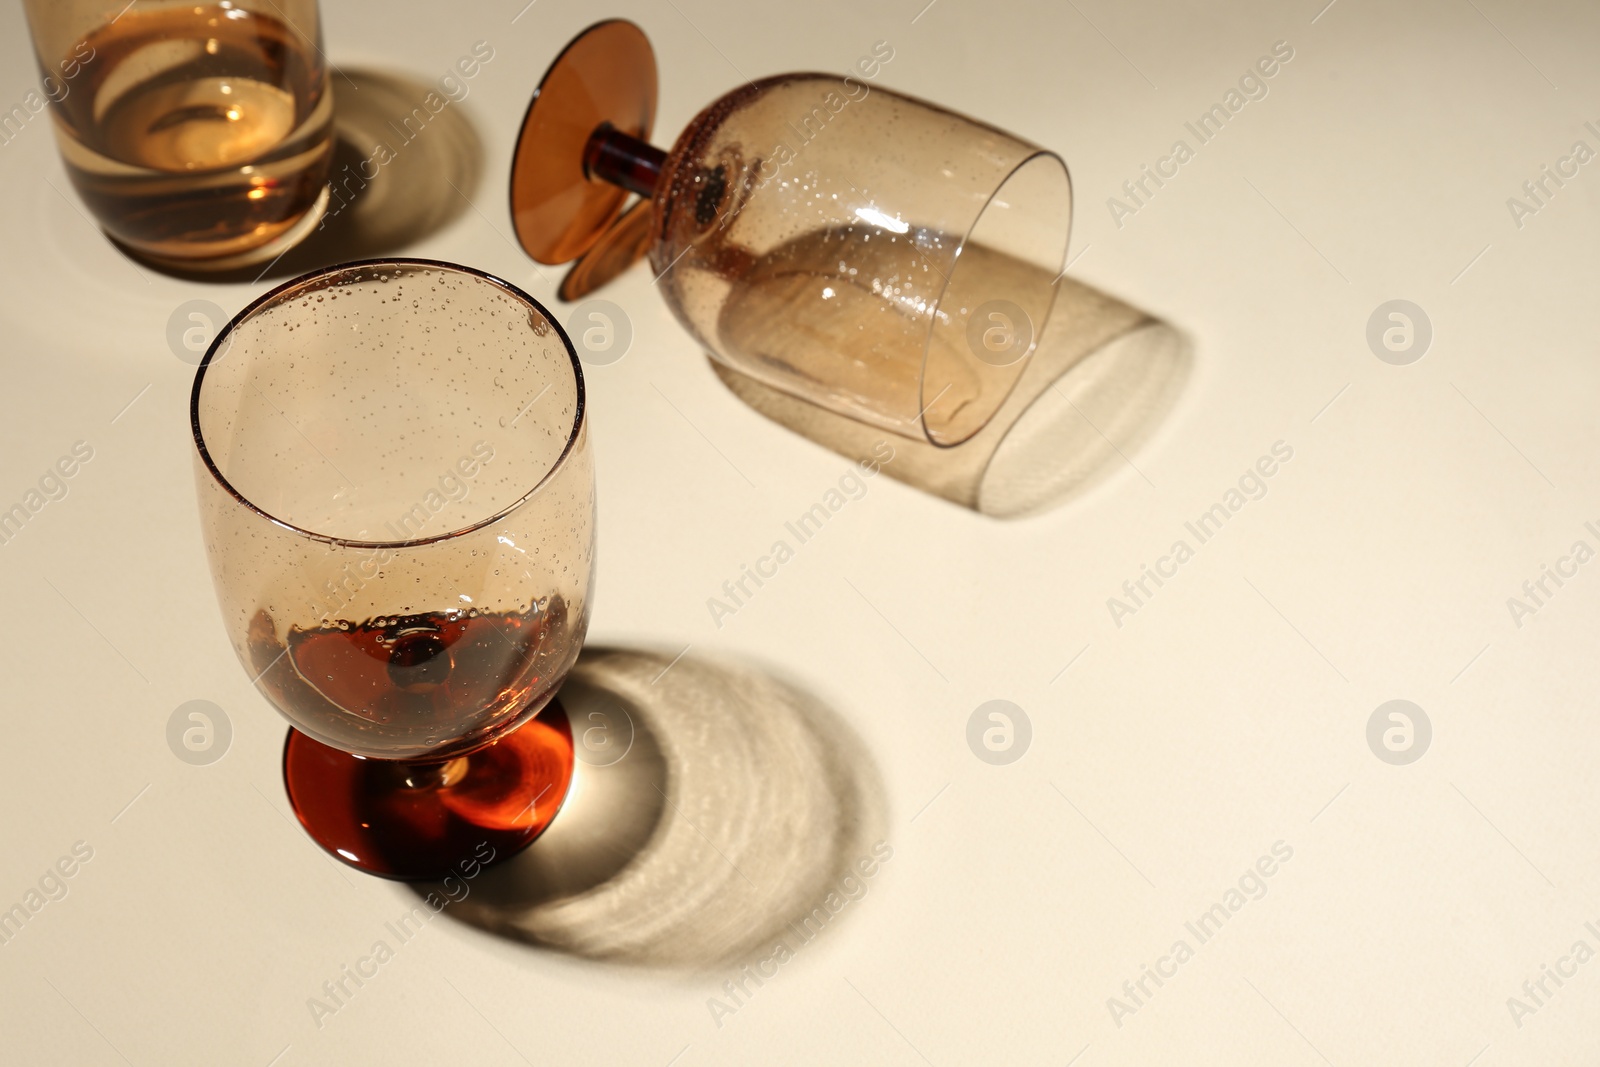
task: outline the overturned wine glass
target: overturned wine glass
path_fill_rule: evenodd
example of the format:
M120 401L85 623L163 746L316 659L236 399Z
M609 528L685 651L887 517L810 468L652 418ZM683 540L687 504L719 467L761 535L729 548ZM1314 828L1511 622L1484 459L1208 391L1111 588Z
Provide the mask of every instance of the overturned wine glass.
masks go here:
M799 73L764 78L734 90L701 111L667 152L650 145L657 95L657 65L645 33L628 21L610 19L581 32L551 65L535 93L520 134L511 179L511 212L520 244L540 264L577 262L561 285L562 299L581 299L647 254L667 304L713 357L765 384L860 421L941 446L958 445L982 429L1017 383L1050 312L1067 246L1071 213L1070 178L1059 156L998 129L871 84L870 59L852 76Z

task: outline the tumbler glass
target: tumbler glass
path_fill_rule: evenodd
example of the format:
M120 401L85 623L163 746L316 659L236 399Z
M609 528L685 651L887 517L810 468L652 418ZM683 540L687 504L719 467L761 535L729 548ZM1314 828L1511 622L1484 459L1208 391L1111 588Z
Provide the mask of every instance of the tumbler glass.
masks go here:
M326 180L333 149L332 102L316 0L205 0L193 4L116 0L24 0L27 16L65 167L85 205L109 237L151 262L192 271L228 270L272 259L313 230L327 202Z

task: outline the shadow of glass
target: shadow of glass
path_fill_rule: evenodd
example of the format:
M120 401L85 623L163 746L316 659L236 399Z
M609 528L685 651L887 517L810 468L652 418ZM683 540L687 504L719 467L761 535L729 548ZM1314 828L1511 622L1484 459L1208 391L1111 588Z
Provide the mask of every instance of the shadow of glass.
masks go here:
M274 263L218 272L189 271L148 260L120 245L124 253L163 273L193 281L242 282L291 278L340 262L394 255L449 225L466 211L484 170L482 140L459 103L447 102L436 113L423 104L426 97L444 101L437 85L403 75L356 68L333 70L335 146L330 170L328 207L317 228Z
M881 470L900 481L993 518L1019 518L1062 505L1121 464L1155 430L1174 405L1191 370L1192 356L1186 338L1173 327L1111 296L1063 277L1054 310L1016 387L987 426L961 445L944 449L921 440L893 436L895 455ZM852 460L871 461L884 432L778 391L712 358L713 371L736 396L766 417Z
M882 838L887 823L880 781L860 741L836 715L800 689L752 667L694 657L616 648L586 648L560 693L578 746L579 762L569 798L548 831L521 854L480 874L448 915L501 936L583 958L674 970L701 970L751 957L789 937L790 924L809 918L828 896L862 886L857 866Z

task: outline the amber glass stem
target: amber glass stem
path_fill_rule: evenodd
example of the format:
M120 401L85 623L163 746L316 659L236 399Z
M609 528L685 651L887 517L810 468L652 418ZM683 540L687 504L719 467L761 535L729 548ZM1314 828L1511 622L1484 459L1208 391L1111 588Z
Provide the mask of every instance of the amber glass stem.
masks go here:
M643 140L624 133L606 123L596 128L586 145L584 155L584 167L586 175L621 187L646 198L654 194L667 154Z

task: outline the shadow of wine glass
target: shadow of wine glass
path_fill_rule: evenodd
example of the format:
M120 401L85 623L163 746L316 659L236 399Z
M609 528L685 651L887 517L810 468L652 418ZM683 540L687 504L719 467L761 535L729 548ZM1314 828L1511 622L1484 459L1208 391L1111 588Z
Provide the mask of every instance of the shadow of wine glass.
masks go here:
M335 144L328 182L329 200L321 223L299 244L288 250L274 263L217 272L191 271L147 259L119 244L119 248L148 268L191 281L244 282L290 278L338 263L393 255L447 226L467 211L484 169L482 140L459 104L444 101L436 85L400 74L360 68L338 68L333 71ZM430 96L439 108L436 112L424 103Z
M887 826L881 782L861 743L837 715L802 690L750 665L631 649L585 648L559 694L571 721L580 759L568 799L548 831L521 854L480 874L447 913L456 919L517 941L583 958L672 970L703 970L769 949L843 886L847 888Z
M961 445L944 449L926 441L892 435L774 389L712 358L713 371L736 396L760 413L803 436L852 460L877 462L876 446L888 437L895 456L880 469L899 481L994 518L1020 518L1062 505L1123 464L1173 409L1192 368L1192 352L1185 336L1163 321L1096 289L1063 276L1052 315L1042 331L1031 360L1010 396L984 428Z

